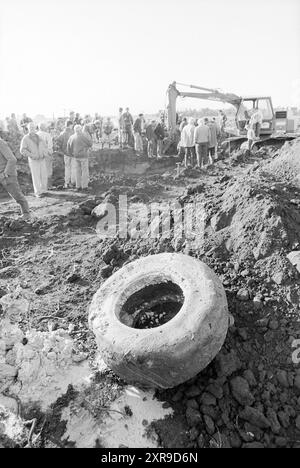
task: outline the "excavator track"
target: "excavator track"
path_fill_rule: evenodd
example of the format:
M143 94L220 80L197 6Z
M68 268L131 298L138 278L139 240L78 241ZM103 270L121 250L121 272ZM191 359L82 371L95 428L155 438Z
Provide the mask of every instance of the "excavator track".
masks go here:
M300 134L286 134L284 135L273 135L265 138L261 138L254 143L252 149L258 150L263 147L270 146L274 146L279 148L283 146L287 141L291 141L297 138L300 138ZM243 136L228 138L222 142L221 146L222 150L232 152L240 149L242 144L246 142L247 138Z

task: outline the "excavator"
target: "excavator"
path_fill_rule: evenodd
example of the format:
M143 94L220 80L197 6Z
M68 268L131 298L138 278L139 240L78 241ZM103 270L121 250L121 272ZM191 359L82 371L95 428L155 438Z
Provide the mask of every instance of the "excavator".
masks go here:
M263 121L261 126L259 138L254 144L257 149L265 145L281 145L285 142L296 138L299 134L282 131L282 123L285 119L287 123L287 111L274 112L271 96L250 96L244 97L229 93L223 93L217 89L213 89L192 85L187 85L182 83L172 82L167 89L167 104L166 111L167 125L170 138L174 140L176 133L178 134L178 115L176 109L176 102L178 97L186 98L193 98L231 104L236 109L235 118L236 127L232 131L226 130L228 137L224 143L230 146L232 150L239 148L243 142L247 141L247 133L246 126L255 111L260 110L263 116ZM202 92L188 91L179 91L176 85L187 87L201 91ZM279 127L281 131L277 131ZM284 129L287 130L288 126Z

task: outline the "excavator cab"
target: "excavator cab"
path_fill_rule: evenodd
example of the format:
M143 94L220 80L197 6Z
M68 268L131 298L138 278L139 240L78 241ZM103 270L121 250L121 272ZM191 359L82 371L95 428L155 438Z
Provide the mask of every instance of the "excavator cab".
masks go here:
M258 110L260 110L263 116L263 121L260 132L260 136L267 136L271 135L274 131L275 127L275 115L272 103L271 97L243 97L237 110L236 119L236 123L241 135L247 135L246 126L249 122L253 113Z

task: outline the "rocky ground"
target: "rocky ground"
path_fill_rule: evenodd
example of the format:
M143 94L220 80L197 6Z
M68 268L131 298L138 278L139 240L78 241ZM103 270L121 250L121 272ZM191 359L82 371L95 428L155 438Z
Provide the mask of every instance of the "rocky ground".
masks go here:
M148 172L144 175L100 174L97 164L93 165L91 194L87 195L70 192L52 191L47 198L36 200L29 196L34 218L31 223L19 222L14 204L4 199L0 206L0 297L26 298L28 307L18 310L18 326L23 334L31 330L42 332L65 330L73 340L76 354L86 354L91 362L95 359L96 347L87 323L87 308L93 296L103 281L126 263L141 257L163 252L182 252L206 262L221 278L227 294L229 309L235 320L222 350L208 368L189 382L167 391L156 390L156 396L174 413L151 424L151 429L157 433L161 447L230 448L245 448L300 447L300 357L296 350L300 348L300 282L300 189L299 178L300 142L296 141L280 150L276 148L261 149L253 158L244 161L243 155L235 153L203 174L193 170L182 171L179 177L174 168ZM104 202L116 203L120 194L127 194L129 202L135 205L156 201L199 202L206 212L204 235L200 242L175 238L171 225L170 237L151 239L100 239L96 232L97 219L91 214L95 207ZM57 425L58 417L75 397L71 385L66 394L53 404L50 418L40 409L35 411L36 433L40 432L39 446L67 446L62 440L63 422ZM124 385L117 377L106 371L107 393ZM16 357L5 351L3 360L14 369L11 379L18 379ZM0 442L5 446L25 446L23 441L4 438ZM25 191L31 191L25 171L22 180ZM93 384L99 391L102 377L98 375ZM32 419L32 412L23 408L26 419ZM2 318L7 318L3 307ZM60 177L59 165L56 174Z

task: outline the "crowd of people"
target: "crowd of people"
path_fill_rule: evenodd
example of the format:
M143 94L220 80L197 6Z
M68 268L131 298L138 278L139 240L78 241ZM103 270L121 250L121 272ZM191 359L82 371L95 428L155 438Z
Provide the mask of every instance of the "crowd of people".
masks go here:
M220 110L218 121L215 117L209 118L204 118L196 120L192 118L187 119L185 116L181 121L179 126L180 140L178 150L178 155L184 154L184 163L185 167L191 166L202 169L214 163L218 158L218 146L224 135L226 136L226 129L227 117L224 111ZM247 146L248 155L250 154L254 143L259 139L263 120L263 114L261 110L256 109L249 115L245 116L244 127L246 131L248 141Z
M127 107L124 111L120 107L119 111L117 128L110 117L103 119L97 113L93 118L87 114L83 119L79 113L70 112L68 118L58 119L54 122L36 124L31 118L24 114L18 123L15 113L6 119L5 125L0 126L0 130L11 136L14 141L20 141L19 152L28 162L32 178L34 193L37 198L43 197L52 187L53 165L53 151L60 153L64 159L65 172L64 188L74 188L79 191L87 191L89 183L89 158L91 148L97 143L103 148L107 145L109 149L113 144L117 145L122 149L131 148L136 151L137 156L143 156L146 139L148 158L161 158L163 153L163 141L165 137L165 129L163 116L157 121L146 121L142 113L135 120ZM22 216L27 220L30 216L29 207L19 185L17 177L17 160L11 147L5 139L0 138L0 183L8 193L21 206ZM118 130L118 135L114 137L114 132Z
M146 139L147 153L148 158L161 158L163 155L163 142L166 135L166 131L164 119L164 115L162 113L159 119L147 121L141 112L135 120L134 120L127 107L124 113L123 108L119 108L118 124L119 132L119 144L122 149L126 147L134 147L137 155L141 156L144 152L144 142Z
M5 131L20 141L19 152L27 160L31 173L35 197L41 198L52 188L53 164L53 155L56 151L63 156L65 169L64 180L64 185L66 189L74 188L79 191L88 191L89 179L89 158L92 147L98 143L103 149L107 143L109 148L116 144L120 149L132 148L140 158L145 155L150 159L163 157L167 133L163 112L157 119L146 120L142 112L134 119L128 108L119 108L117 126L109 116L105 120L97 113L93 119L89 114L82 118L79 113L71 112L65 119L58 119L54 122L37 124L24 113L19 123L14 113L7 119ZM218 143L224 129L227 116L223 113L219 122L214 118L199 119L196 123L193 118L178 118L178 154L183 160L185 167L194 166L202 169L216 160ZM29 206L18 184L16 164L17 160L10 146L4 139L0 138L0 183L16 202L20 205L24 218L29 218Z
M179 144L179 155L184 149L184 163L185 167L192 166L202 169L213 163L217 157L217 150L219 137L222 135L221 130L214 117L210 120L207 118L199 119L195 122L195 118L183 118L179 128L181 136Z

